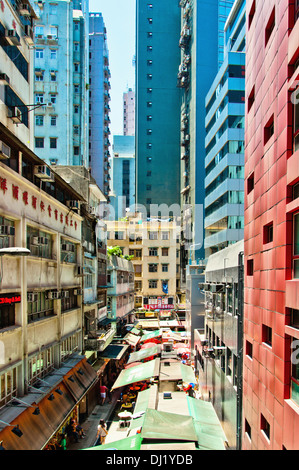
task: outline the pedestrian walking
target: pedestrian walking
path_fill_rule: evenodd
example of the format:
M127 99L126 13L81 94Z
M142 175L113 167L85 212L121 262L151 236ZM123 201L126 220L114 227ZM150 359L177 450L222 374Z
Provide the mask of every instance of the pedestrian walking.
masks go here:
M100 392L101 402L101 406L103 406L105 402L108 390L108 389L105 385L101 385L99 388Z
M101 419L98 426L97 436L97 440L95 445L103 445L105 442L106 437L108 433L107 428L106 422L102 419Z

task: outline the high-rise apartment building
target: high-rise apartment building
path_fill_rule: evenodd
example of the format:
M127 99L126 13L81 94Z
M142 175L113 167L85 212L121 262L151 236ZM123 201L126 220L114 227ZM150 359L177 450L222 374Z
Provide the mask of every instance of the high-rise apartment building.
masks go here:
M86 42L88 34L87 0L80 2L61 1L54 3L47 1L37 3L37 10L39 18L35 24L34 77L34 101L37 106L34 112L35 125L34 130L35 139L34 146L36 153L49 164L78 165L88 166L88 92L86 84L88 84L88 51Z
M133 136L135 135L135 93L130 87L127 92L123 93L123 133L124 135Z
M126 217L129 208L131 207L131 211L134 210L135 200L135 137L128 135L113 135L113 149L111 161L111 169L109 175L111 182L110 202L114 209L114 214L110 214L110 219L117 220L122 217Z
M169 206L173 204L179 204L179 158L179 136L180 116L179 112L180 92L176 85L176 75L180 59L180 51L178 47L178 37L180 29L180 9L178 3L171 0L155 0L148 2L138 0L136 16L137 20L136 45L136 202L146 207L146 212L150 214L150 206L156 204L165 204Z
M107 198L110 190L108 172L109 174L110 141L109 139L110 131L109 127L110 121L109 115L110 111L110 80L109 57L105 24L101 13L90 13L89 16L89 159L92 175Z
M206 134L205 145L206 149L205 168L205 242L205 257L235 242L244 239L244 143L245 103L245 0L235 2L224 28L225 45L224 49L223 62L206 97Z
M224 25L234 1L228 1L212 0L208 2L200 0L196 2L192 0L181 0L181 23L179 43L181 50L181 62L177 74L177 85L182 89L181 110L181 192L181 201L183 240L184 244L181 259L183 264L182 269L188 263L190 247L192 259L199 259L204 260L204 211L205 189L204 185L205 165L205 98L217 73L219 65L223 59L223 43ZM181 274L184 281L184 269Z
M299 276L298 272L299 208L298 190L299 170L298 121L299 111L298 97L299 61L299 3L287 0L270 0L266 2L251 0L247 2L246 61L246 85L245 89L246 109L245 138L245 226L244 230L245 266L244 314L243 415L243 450L296 450L299 446L299 378L298 355L299 323Z

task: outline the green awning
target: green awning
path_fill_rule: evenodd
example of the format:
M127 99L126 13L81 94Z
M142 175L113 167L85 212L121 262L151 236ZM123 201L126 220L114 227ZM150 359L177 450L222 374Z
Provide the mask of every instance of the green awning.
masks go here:
M162 331L160 330L157 330L150 332L146 334L141 337L140 342L144 342L146 340L159 337L160 336L162 336Z
M137 336L141 334L141 331L135 327L133 327L131 331L130 329L130 333L137 335Z
M122 370L111 390L131 384L136 382L145 380L159 375L160 363L160 359L158 358L143 364L141 364L131 368Z
M187 366L187 365L181 363L181 368L182 378L183 382L196 384L196 378L193 370L191 366Z
M141 432L141 436L145 439L166 440L198 441L197 436L192 417L183 415L159 411L148 408L146 412Z
M145 415L146 409L147 411L150 396L151 392L150 388L147 389L138 393L136 403L134 408L134 412L133 417L138 415L140 413L145 413L141 415L143 416L137 417L132 419L130 425L130 430L135 429L136 429L143 426Z
M220 439L224 443L227 439L215 410L211 402L207 402L199 399L197 399L187 396L188 407L190 414L194 419L197 433L201 440L203 439L203 436L208 436L215 439Z
M149 348L140 350L131 354L128 361L126 362L129 364L133 362L138 362L142 360L160 353L161 352L161 348L159 345Z
M133 436L129 437L113 442L102 445L96 446L90 448L82 449L85 450L113 450L140 450L141 446L142 440L141 436L138 434Z
M200 431L198 428L198 422L195 422L195 426L198 442L198 446L200 450L226 450L223 439L219 437L213 436Z

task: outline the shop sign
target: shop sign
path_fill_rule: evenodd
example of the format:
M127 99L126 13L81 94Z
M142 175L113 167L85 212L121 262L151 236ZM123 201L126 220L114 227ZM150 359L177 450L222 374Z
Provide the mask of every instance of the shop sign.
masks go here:
M167 304L163 305L159 304L146 304L148 305L144 305L144 308L148 310L157 310L155 309L164 310L169 310L174 309L174 305L172 304Z
M20 303L21 301L21 295L17 295L13 294L14 295L1 295L0 298L0 306L2 305L13 304Z

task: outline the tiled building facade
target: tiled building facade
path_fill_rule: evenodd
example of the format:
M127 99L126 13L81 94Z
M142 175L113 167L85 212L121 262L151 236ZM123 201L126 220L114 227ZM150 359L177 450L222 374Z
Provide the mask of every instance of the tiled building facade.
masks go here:
M277 450L298 448L299 405L298 392L298 368L295 341L299 339L298 318L299 299L298 262L298 220L299 202L297 190L299 175L298 125L298 102L294 88L298 82L299 35L298 2L291 0L271 0L264 2L252 0L247 3L246 113L245 136L245 235L244 348L244 374L243 449Z

